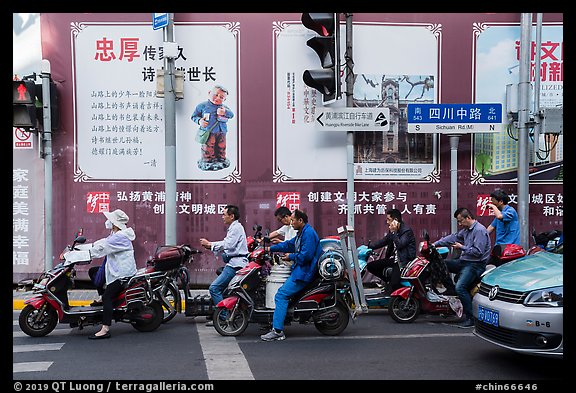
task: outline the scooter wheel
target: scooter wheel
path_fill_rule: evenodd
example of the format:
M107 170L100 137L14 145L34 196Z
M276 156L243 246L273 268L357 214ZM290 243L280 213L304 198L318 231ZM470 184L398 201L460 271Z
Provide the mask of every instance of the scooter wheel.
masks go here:
M332 336L338 335L344 331L348 325L350 316L347 308L343 303L338 302L334 308L329 312L329 316L318 321L314 322L316 329L321 333L325 335Z
M19 316L19 326L24 333L32 337L41 337L45 336L54 330L58 322L58 316L56 310L49 306L42 311L42 309L37 309L31 305L27 305L21 312Z
M416 299L412 297L405 299L399 296L392 297L388 306L389 313L393 320L399 323L410 323L414 321L418 316L420 312L420 302Z
M162 324L163 318L163 310L162 306L159 301L156 300L145 306L140 310L133 316L132 325L135 329L141 332L149 332L155 330Z
M221 307L216 309L213 315L214 327L219 334L223 336L239 336L247 329L249 322L249 317L248 310L237 308L233 310L229 310L225 307ZM228 314L233 312L229 317Z
M163 318L162 323L168 322L174 318L181 310L181 298L180 293L177 287L173 285L167 285L162 288L162 295L163 299L161 299L163 311Z

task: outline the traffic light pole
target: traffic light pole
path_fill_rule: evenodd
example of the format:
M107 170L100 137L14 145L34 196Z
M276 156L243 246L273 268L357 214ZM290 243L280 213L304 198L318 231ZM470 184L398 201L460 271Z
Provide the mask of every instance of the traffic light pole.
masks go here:
M52 142L51 135L52 131L51 118L50 86L51 78L51 68L49 60L43 59L41 62L42 94L43 104L43 118L42 137L43 153L45 172L45 185L44 200L45 222L45 267L47 271L53 268L52 238Z
M347 218L348 226L354 228L354 132L348 130L347 135ZM346 107L353 107L353 93L354 81L352 47L352 32L353 28L352 21L352 13L346 13L346 51L345 55L346 69L345 73L346 87Z

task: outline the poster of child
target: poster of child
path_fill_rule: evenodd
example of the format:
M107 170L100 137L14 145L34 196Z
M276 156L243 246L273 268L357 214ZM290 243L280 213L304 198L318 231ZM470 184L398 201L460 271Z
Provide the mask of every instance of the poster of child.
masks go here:
M224 87L220 85L216 85L208 92L208 100L202 102L197 105L191 117L192 121L199 125L195 140L201 144L201 156L197 163L200 170L207 171L217 171L230 167L230 162L226 157L226 149L227 121L235 115L228 106L223 104L228 95L228 90Z

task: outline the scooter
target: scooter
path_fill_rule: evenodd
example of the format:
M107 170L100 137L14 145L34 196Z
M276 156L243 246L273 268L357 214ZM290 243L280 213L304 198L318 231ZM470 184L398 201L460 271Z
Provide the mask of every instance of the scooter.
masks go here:
M247 265L236 273L224 293L224 299L217 304L213 316L214 326L217 332L223 336L240 336L247 328L249 323L271 324L275 308L274 296L279 287L281 279L272 279L276 269L280 271L289 271L276 255L268 252L263 245L252 252ZM303 324L313 323L317 330L325 335L333 336L338 335L346 329L352 312L352 299L349 280L346 276L344 256L334 249L324 252L318 262L318 276L290 301L285 322L288 326L292 322ZM264 246L268 240L264 237Z
M558 230L553 230L542 232L538 234L534 228L532 232L532 237L535 243L536 244L529 249L528 254L531 255L537 252L542 251L558 252L561 246L563 248L563 232Z
M384 308L388 306L390 300L390 296L384 296L383 294L392 274L392 267L387 267L384 272L384 276L385 280L381 283L384 285L382 288L378 287L374 288L364 288L366 304L369 308ZM376 254L374 250L366 245L361 245L357 247L357 256L361 279L367 274L367 266L370 261L379 259L385 248ZM325 252L329 252L332 250L342 252L340 241L332 238L321 239L321 244ZM354 260L350 261L352 268L354 268Z
M103 306L70 306L68 300L68 289L73 288L73 280L76 275L75 266L89 264L91 260L89 251L76 248L77 245L85 243L86 239L82 236L77 236L71 246L66 247L60 257L62 262L42 274L38 282L34 284L34 296L25 301L26 306L22 310L19 316L19 326L24 333L33 337L39 337L46 336L54 330L58 323L67 323L82 330L84 326L102 324ZM128 322L138 331L147 332L157 329L162 323L163 312L158 293L152 288L152 281L158 279L166 273L163 272L143 272L125 280L123 289L114 300L114 308L113 317L116 322Z
M463 310L460 300L455 296L450 296L439 293L436 287L436 278L431 277L434 271L447 273L447 268L444 261L449 254L449 247L435 247L429 240L429 236L426 231L424 235L425 241L421 242L419 247L421 255L409 263L402 271L401 283L403 287L398 289L391 294L391 300L388 307L391 318L400 323L406 323L413 322L418 316L420 312L431 314L437 314L443 317L455 316L461 318ZM471 285L469 290L472 298L478 291L482 277L495 267L526 255L525 250L520 246L513 244L504 244L493 247L491 254L491 259L485 270ZM454 281L458 280L457 274Z
M437 314L444 317L453 316L462 317L462 306L460 300L455 296L445 296L439 293L436 287L436 283L432 281L433 270L448 273L444 262L449 252L448 247L435 247L429 240L429 236L426 231L424 235L425 240L419 244L420 255L406 265L401 272L401 287L392 292L388 308L390 316L398 323L410 323L416 320L420 313Z
M165 274L159 278L152 281L155 293L158 293L163 309L163 318L162 323L166 323L173 319L176 315L182 311L182 296L180 290L183 290L186 309L188 311L188 304L191 300L190 291L190 275L188 270L186 264L193 262L193 255L201 253L199 250L185 244L177 246L161 246L156 249L154 257L147 261L147 266L138 272L143 273L163 272Z

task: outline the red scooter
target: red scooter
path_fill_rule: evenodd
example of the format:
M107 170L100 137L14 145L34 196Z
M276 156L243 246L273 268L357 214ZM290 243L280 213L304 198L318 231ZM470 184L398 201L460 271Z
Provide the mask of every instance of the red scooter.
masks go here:
M237 272L235 276L230 282L224 293L224 299L217 304L213 316L214 326L217 332L223 336L240 336L247 328L249 323L271 324L274 312L274 305L270 304L275 292L270 292L272 287L277 290L273 282L267 279L274 271L274 265L279 263L279 259L265 250L263 246L258 246L250 254L248 264ZM333 336L342 333L347 327L352 311L352 299L349 280L345 274L345 267L343 258L338 258L334 253L325 252L318 261L318 276L290 301L285 323L289 324L293 321L301 324L312 323L321 334Z
M19 326L24 333L33 337L43 337L53 331L58 323L68 323L72 327L77 327L82 330L85 325L96 325L102 323L103 306L69 306L67 290L72 288L76 265L88 264L91 260L89 251L76 249L76 245L84 243L86 239L82 236L77 236L72 245L67 247L61 255L63 261L50 270L42 274L38 282L34 284L34 296L25 301L26 306L22 310L19 316ZM115 321L130 323L137 330L143 332L153 331L161 325L163 317L163 311L159 293L153 289L153 281L165 276L165 272L143 272L125 280L123 289L114 301L113 317Z
M455 316L460 318L463 312L462 305L457 296L442 295L436 288L438 277L433 277L435 272L442 274L448 274L445 260L449 254L449 247L435 247L429 240L429 234L425 232L424 241L420 243L420 255L408 264L401 272L401 282L404 286L394 291L391 295L391 299L388 306L389 313L396 322L403 323L409 323L414 321L420 313L436 314L445 317ZM512 244L496 245L492 251L492 259L486 270L470 287L470 296L474 296L478 290L482 276L495 267L526 255L525 251L522 247Z

